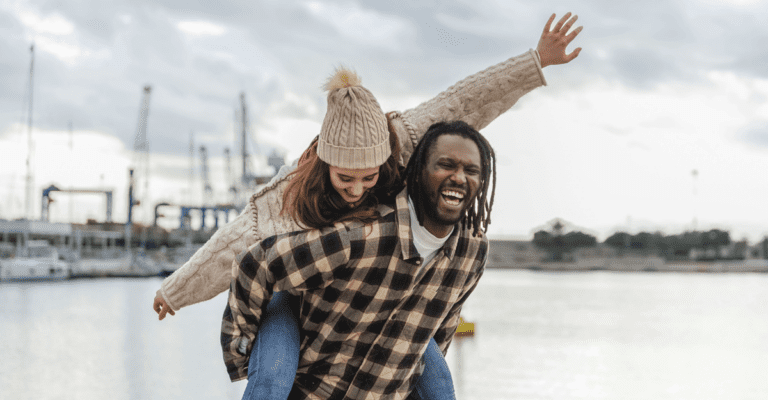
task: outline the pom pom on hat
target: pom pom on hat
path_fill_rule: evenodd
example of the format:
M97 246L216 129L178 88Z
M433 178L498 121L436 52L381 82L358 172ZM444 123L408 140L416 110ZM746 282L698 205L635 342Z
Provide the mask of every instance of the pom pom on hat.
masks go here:
M343 66L341 66L336 68L334 75L330 76L324 86L324 89L328 91L356 86L361 86L361 80L355 72Z

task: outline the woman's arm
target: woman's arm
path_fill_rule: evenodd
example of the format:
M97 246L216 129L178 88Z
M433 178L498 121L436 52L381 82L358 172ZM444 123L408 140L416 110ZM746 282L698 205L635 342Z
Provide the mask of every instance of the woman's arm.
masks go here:
M159 315L160 320L164 319L167 313L174 315L174 311L187 306L208 300L229 289L231 278L231 269L236 257L262 238L281 233L292 232L301 228L288 216L279 214L282 208L282 194L289 179L288 174L295 169L295 165L283 167L267 185L252 196L243 212L234 220L218 230L186 263L163 281L153 302L153 308Z
M566 34L576 19L575 16L569 19L569 12L550 30L554 15L547 21L536 51L531 50L481 71L458 82L432 99L402 113L392 112L387 115L400 141L404 166L406 164L415 146L429 127L436 122L459 120L466 122L478 131L485 127L515 104L524 95L538 87L547 84L541 69L548 65L568 63L578 55L580 48L567 55L565 53L566 46L581 32L581 27L575 29L571 34Z
M154 309L159 315L160 320L164 319L167 312L174 316L174 311L186 306L211 299L229 288L231 277L231 266L237 255L245 250L256 241L253 227L254 211L251 201L237 218L217 231L186 263L163 281L154 302Z

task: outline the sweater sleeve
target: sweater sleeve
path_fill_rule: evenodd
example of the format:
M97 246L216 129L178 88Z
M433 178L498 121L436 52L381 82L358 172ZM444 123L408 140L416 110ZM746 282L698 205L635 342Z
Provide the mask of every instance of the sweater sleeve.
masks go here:
M220 229L181 267L163 281L160 291L165 300L171 308L175 310L210 299L227 290L230 286L232 265L237 255L247 250L249 246L257 241L254 226L255 210L251 201L237 218Z
M521 97L536 88L546 84L537 53L532 49L518 56L509 59L463 79L432 99L402 113L396 112L389 113L388 117L400 141L404 166L406 164L417 143L431 125L435 123L459 120L463 121L480 131L515 104Z
M283 167L269 183L253 195L242 213L234 220L220 229L181 267L163 281L160 292L171 308L175 310L210 299L229 289L232 276L232 267L236 257L258 241L274 234L290 232L301 229L289 216L281 215L283 191L290 178L289 174L295 169L295 164Z

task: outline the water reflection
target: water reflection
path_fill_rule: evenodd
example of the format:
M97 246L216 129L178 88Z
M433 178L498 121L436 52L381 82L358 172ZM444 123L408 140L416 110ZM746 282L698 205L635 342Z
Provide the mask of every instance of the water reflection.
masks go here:
M768 388L763 376L768 367L768 275L579 273L565 274L489 270L461 313L477 325L474 338L455 338L447 356L459 399L714 399L762 399ZM226 375L218 342L221 315L226 300L224 296L187 308L160 323L150 306L160 279L99 279L41 283L0 284L0 399L170 399L240 399L245 383L231 384Z
M465 374L464 366L466 358L472 356L465 353L464 349L466 341L474 341L473 337L455 337L449 349L449 353L452 357L448 357L449 367L451 370L455 388L455 393L458 399L463 399L467 398L464 388L465 388L465 384L464 380Z
M17 283L0 285L0 360L0 393L5 393L0 398L27 399L53 398L66 399L96 399L241 398L243 386L230 384L224 371L218 339L223 297L182 311L170 320L159 322L149 305L160 280L115 280L83 280L52 283Z
M477 336L454 349L461 362L454 367L462 399L581 399L759 399L768 387L758 376L768 365L768 278L764 275L717 275L592 273L554 274L519 271L489 271L465 308L467 319L476 321Z

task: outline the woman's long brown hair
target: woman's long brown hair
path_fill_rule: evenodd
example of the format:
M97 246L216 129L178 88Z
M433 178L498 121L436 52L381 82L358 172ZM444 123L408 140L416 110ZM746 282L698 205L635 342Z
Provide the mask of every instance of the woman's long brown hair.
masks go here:
M296 222L308 228L317 229L329 226L338 221L356 220L366 223L374 221L379 215L376 209L380 203L393 203L395 196L404 188L401 176L403 168L399 165L400 153L400 144L389 121L391 156L380 166L378 180L375 186L365 193L361 202L353 207L346 203L334 188L330 180L329 165L320 159L317 153L317 136L301 157L296 170L291 173L291 179L283 195L283 203L282 214L288 213Z

